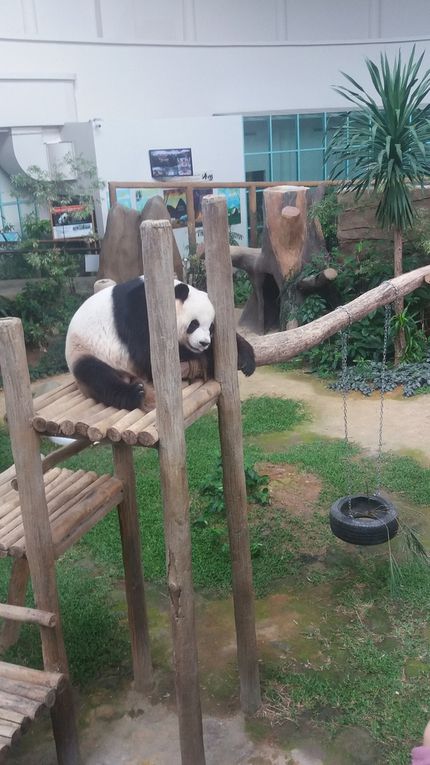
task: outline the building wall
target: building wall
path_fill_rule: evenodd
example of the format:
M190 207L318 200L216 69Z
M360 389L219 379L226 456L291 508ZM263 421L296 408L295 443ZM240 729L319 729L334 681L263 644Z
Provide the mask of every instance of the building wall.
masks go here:
M245 0L150 0L76 0L72 3L65 0L0 0L0 35L9 37L24 36L58 40L112 40L124 42L161 42L218 44L268 42L340 41L406 37L421 37L429 31L429 5L427 0L354 0Z
M0 0L0 128L34 128L31 138L20 139L43 166L45 128L62 130L62 125L86 124L94 135L94 149L100 176L106 180L150 179L147 149L192 146L196 174L207 171L220 181L244 179L242 115L276 114L341 111L347 103L332 87L342 81L340 70L345 70L369 88L364 57L377 58L383 50L393 59L400 46L404 55L409 55L414 42L425 52L424 67L430 67L430 0L314 0L133 0Z

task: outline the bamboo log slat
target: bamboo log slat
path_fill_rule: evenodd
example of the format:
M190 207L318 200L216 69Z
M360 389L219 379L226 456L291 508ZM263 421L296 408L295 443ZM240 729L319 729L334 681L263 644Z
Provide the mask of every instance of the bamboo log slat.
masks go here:
M183 410L184 424L186 427L208 411L216 402L220 393L220 384L213 380L211 380L197 387L188 397L183 396ZM153 447L158 443L159 437L155 414L154 415L153 422L149 423L138 435L138 442L142 445L148 447Z
M94 525L93 517L100 509L104 507L104 514L120 500L122 493L122 484L106 475L94 478L96 473L88 480L88 473L66 490L63 496L63 500L56 501L49 516L51 525L52 537L55 547L56 557L58 557L58 551L57 546L63 542L68 534L81 523L91 517L88 528ZM14 556L18 556L25 546L25 539L21 525L8 534L6 541L9 547L9 553ZM66 544L65 550L70 546Z
M0 617L4 619L9 619L21 622L38 624L39 626L52 627L56 625L56 615L53 613L31 608L7 604L0 604Z
M18 741L22 734L20 727L12 723L5 721L0 721L0 736L8 741L10 745L14 744Z
M131 411L130 411L119 420L109 427L106 434L108 439L113 442L116 443L121 441L123 432L131 425L142 419L142 411L136 409Z
M43 705L37 702L4 692L0 689L0 707L7 709L10 709L16 712L21 713L33 720L40 716L43 710Z
M66 676L58 673L37 670L0 661L0 753L8 750L30 726L31 720L39 716L44 708L52 708L55 702L57 691L63 691L67 684ZM23 611L30 611L33 609L19 609Z
M62 397L72 391L77 389L76 381L70 376L70 380L64 384L39 396L36 396L33 400L33 407L35 412L48 405L57 399Z
M84 398L83 396L82 400L70 409L64 415L64 419L59 418L59 425L61 433L67 436L73 436L75 428L75 423L80 417L82 413L97 406L101 407L104 405L98 404L93 398Z
M116 410L107 417L105 411L100 419L95 421L88 429L87 434L88 439L92 442L100 441L105 438L109 427L125 417L127 410L122 409L120 410Z
M0 720L4 721L8 721L16 724L20 726L22 731L25 732L28 730L31 724L31 721L29 717L22 714L11 709L6 709L0 706Z
M31 683L23 683L13 679L2 677L1 680L1 687L2 691L33 701L39 702L49 708L52 707L55 702L56 690L53 688L49 688Z
M6 678L23 682L56 689L61 690L66 679L62 673L39 670L14 664L8 662L0 661L0 678Z

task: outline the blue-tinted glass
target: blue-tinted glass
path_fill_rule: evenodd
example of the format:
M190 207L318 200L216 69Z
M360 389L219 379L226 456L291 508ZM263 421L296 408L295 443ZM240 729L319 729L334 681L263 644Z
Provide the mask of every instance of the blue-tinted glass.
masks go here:
M244 147L245 153L268 152L270 148L269 135L269 117L251 117L247 118L244 118Z
M297 149L296 115L290 115L286 116L276 116L272 117L272 150L277 151L293 150Z
M300 151L300 176L299 180L306 181L316 181L324 179L323 160L323 149L317 150Z
M273 174L273 181L294 181L298 180L297 171L297 152L282 152L272 154Z
M300 149L321 148L324 143L324 125L323 114L308 114L310 115L299 114L299 121Z
M262 154L251 154L245 155L245 166L246 180L263 181L271 181L270 168L270 155L261 153Z

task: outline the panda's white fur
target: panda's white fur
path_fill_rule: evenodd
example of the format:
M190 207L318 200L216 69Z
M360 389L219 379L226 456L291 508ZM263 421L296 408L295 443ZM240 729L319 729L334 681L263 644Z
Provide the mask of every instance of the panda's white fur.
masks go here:
M86 300L73 316L68 329L66 340L66 358L68 366L84 393L109 406L128 409L153 407L154 401L150 402L152 375L150 353L150 342L144 276L136 279L103 289ZM213 358L211 342L215 312L207 293L175 280L174 284L179 352L180 360L189 364L194 361L210 375L213 371ZM252 374L255 368L255 360L252 347L240 335L236 335L238 351L238 367L247 375Z
M136 370L130 356L129 351L118 335L113 309L113 285L94 294L83 303L71 319L66 337L65 352L68 367L73 373L73 365L84 355L94 356L114 368L135 375L142 374L142 370ZM206 293L188 284L189 293L185 301L175 300L176 310L178 343L196 353L200 353L211 343L211 326L214 320L215 311ZM199 320L199 327L190 334L186 333L191 321ZM175 286L181 284L178 280L174 280ZM144 282L144 276L139 278Z

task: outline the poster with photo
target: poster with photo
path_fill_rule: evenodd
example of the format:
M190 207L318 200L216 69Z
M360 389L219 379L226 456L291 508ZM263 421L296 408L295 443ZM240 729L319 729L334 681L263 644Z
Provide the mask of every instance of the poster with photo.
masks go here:
M186 193L183 189L170 189L168 190L164 190L163 195L166 206L171 218L173 228L183 227L187 225L187 216Z
M147 201L151 198L160 193L157 189L137 188L139 189L131 188L125 188L118 187L116 190L116 199L117 203L130 209L134 209L141 213Z
M53 236L54 240L89 237L94 235L95 231L93 211L86 205L77 202L68 204L54 204L51 209L51 221Z
M193 196L195 216L195 220L196 226L202 226L202 200L205 195L210 195L214 192L211 188L207 189L202 189L198 188L193 190Z
M193 176L193 170L191 148L180 148L178 149L165 149L149 150L149 155L151 171L151 175L155 180L165 178Z
M228 218L229 225L241 224L241 214L240 191L239 189L229 188L221 188L216 191L217 194L221 194L226 197Z

